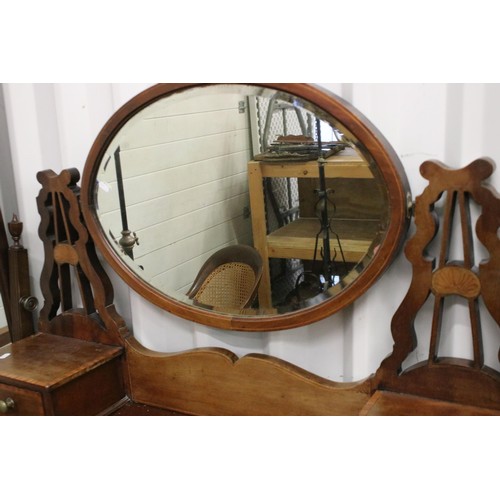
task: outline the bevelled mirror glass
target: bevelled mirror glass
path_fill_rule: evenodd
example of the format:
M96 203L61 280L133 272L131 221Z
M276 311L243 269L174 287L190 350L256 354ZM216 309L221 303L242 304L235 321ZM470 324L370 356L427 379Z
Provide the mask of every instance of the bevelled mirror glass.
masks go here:
M405 234L408 223L409 188L399 160L381 134L358 112L329 92L308 84L160 84L135 97L113 116L95 142L85 168L82 186L82 209L89 229L103 255L128 284L150 301L182 317L216 327L240 330L267 331L301 326L323 318L348 305L371 286L391 262Z

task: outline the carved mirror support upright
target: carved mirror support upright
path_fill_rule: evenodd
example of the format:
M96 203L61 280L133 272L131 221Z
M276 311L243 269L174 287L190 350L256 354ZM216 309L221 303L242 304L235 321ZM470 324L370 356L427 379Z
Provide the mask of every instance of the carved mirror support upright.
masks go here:
M75 169L68 169L57 175L51 170L40 172L37 177L42 186L37 201L41 220L39 235L44 245L45 259L40 281L45 303L40 313L39 322L39 331L112 345L122 345L128 331L122 318L117 314L114 304L113 288L96 254L95 248L82 219L79 202L79 172Z
M28 251L21 243L21 238L23 230L23 224L14 213L12 220L6 225L14 243L9 246L6 228L1 210L0 211L0 291L4 307L5 316L7 323L6 333L0 334L0 344L15 342L34 334L34 323L33 312L38 308L38 300L31 295L31 290Z
M406 246L406 255L413 267L413 277L408 294L393 318L392 331L395 343L393 354L383 362L377 374L376 385L381 389L423 396L465 404L500 409L500 374L485 365L483 342L478 302L481 298L496 323L500 326L500 244L498 232L500 227L500 201L491 189L483 184L493 173L494 165L490 160L480 159L460 170L453 170L438 162L430 161L422 164L421 173L430 184L416 201L415 212L416 233ZM450 297L459 297L466 303L469 311L472 359L459 359L440 356L439 351L442 329L445 300ZM429 298L434 301L428 356L427 360L403 370L403 363L417 347L418 341L415 325L417 315ZM473 226L471 227L471 202L475 202L482 210L476 225L476 233L479 241L489 253L488 258L477 265L475 258ZM440 240L434 258L429 255L431 244L438 233L438 220L434 211L435 204L444 197ZM453 233L459 226L464 258L458 261L450 259L450 249ZM456 218L460 223L453 225Z

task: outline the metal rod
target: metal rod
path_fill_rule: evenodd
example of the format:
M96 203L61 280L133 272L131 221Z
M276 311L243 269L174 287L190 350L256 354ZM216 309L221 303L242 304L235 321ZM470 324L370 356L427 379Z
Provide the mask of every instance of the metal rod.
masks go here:
M125 196L121 162L120 154L121 152L120 147L118 147L114 154L117 182L119 201L120 207L120 211L122 223L122 231L129 231L128 222L126 208Z
M138 243L138 239L136 235L130 231L128 224L127 211L125 197L124 186L120 153L121 151L119 146L114 153L115 164L117 179L117 183L122 224L122 236L118 242L125 254L134 260L134 248Z
M323 273L325 281L329 286L333 286L333 281L331 265L330 233L328 211L328 197L325 172L325 160L323 157L321 133L321 124L319 119L317 117L316 121L318 145L318 157L319 179L320 184L318 193L321 211L321 228L323 243Z

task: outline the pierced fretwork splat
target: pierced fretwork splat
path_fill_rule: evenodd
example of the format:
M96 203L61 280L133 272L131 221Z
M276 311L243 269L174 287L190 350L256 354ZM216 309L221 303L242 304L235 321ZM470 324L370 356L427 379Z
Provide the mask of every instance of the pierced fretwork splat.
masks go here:
M40 314L39 328L42 332L55 333L108 344L121 344L126 330L123 319L116 313L113 303L113 289L108 277L98 260L93 243L83 222L79 202L80 189L77 184L80 178L79 172L74 168L57 175L50 170L38 173L38 179L42 186L37 202L41 220L39 235L44 244L45 254L45 261L41 277L41 287L45 302ZM81 296L82 309L75 309L72 284L75 280Z
M474 252L470 213L470 198L465 186L457 186L448 190L443 194L446 196L445 209L443 217L443 231L437 269L434 270L431 285L431 289L435 301L431 334L429 356L428 360L430 364L438 361L439 342L441 335L441 319L443 314L444 300L447 296L454 295L464 298L468 303L470 319L473 350L473 367L482 368L484 361L481 333L481 328L477 300L481 292L481 285L475 269ZM463 254L463 262L454 262L449 260L454 218L455 218L457 204L459 209Z
M484 353L478 301L481 296L486 306L498 325L500 325L500 243L498 232L500 225L500 202L491 189L482 184L492 175L494 164L489 160L481 159L460 170L452 170L438 162L425 162L421 168L421 174L429 181L429 185L416 201L415 212L416 233L406 246L406 255L413 267L413 276L409 291L393 319L392 330L395 343L393 352L382 364L375 378L376 386L380 388L480 406L500 408L500 374L484 365ZM468 303L473 351L472 360L439 357L442 319L445 314L446 297L457 296L462 298ZM403 370L402 365L418 344L415 328L416 316L431 295L434 302L428 360ZM476 225L477 237L489 253L489 259L477 265L474 254L474 236L471 221L470 202L475 202L482 210ZM456 221L460 223L461 246L463 250L463 260L455 261L450 258L453 229L457 227ZM440 233L434 205L442 197L444 202ZM441 238L436 255L433 259L427 253L431 243L439 233Z

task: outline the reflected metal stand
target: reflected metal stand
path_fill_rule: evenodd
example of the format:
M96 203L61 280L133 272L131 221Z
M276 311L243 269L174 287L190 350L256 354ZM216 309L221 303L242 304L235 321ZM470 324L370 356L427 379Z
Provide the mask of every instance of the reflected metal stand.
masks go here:
M318 201L316 205L316 213L321 224L321 228L316 237L316 241L313 264L313 269L317 259L317 255L320 238L323 244L321 253L322 261L322 273L319 277L321 291L324 291L336 284L335 261L337 257L337 249L333 250L333 258L330 242L330 236L334 235L337 241L343 262L346 262L339 236L331 227L331 220L329 214L329 204L331 204L334 214L336 209L335 205L328 196L334 192L326 187L325 165L326 161L323 152L323 146L321 134L321 123L318 118L316 121L318 144L319 189L315 191L318 197Z

